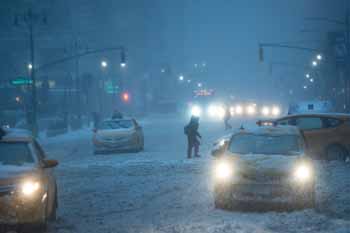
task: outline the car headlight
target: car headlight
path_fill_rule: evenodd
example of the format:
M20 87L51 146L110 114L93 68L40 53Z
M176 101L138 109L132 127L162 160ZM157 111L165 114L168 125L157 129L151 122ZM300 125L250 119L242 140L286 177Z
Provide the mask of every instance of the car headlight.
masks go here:
M279 116L281 112L280 108L276 106L275 105L272 109L272 115L275 116Z
M191 115L196 117L200 117L202 112L202 110L200 106L194 105L196 106L192 106L191 111Z
M233 170L232 166L229 162L222 160L224 161L219 161L215 166L215 171L214 169L216 179L224 181L230 178L231 178L232 174L233 174Z
M256 112L256 110L254 106L252 105L248 105L250 106L247 106L246 110L248 115L254 115Z
M219 141L219 146L221 146L221 147L225 145L226 140L224 139L223 139Z
M220 106L216 109L218 110L217 115L219 118L224 118L226 114L225 108L222 106Z
M230 107L230 110L229 108L231 116L234 116L235 114L235 108L234 107Z
M208 108L208 113L210 117L215 117L216 113L217 113L217 109L215 105L210 105Z
M36 181L26 181L21 184L21 193L25 196L32 196L40 190L41 186L40 182Z
M270 108L266 106L262 108L261 112L263 116L268 116L270 113Z
M306 164L301 164L297 166L294 172L294 177L297 181L302 182L306 182L312 179L313 173L311 166L310 166Z
M241 105L237 105L235 108L235 112L238 116L239 115L243 114L243 107Z

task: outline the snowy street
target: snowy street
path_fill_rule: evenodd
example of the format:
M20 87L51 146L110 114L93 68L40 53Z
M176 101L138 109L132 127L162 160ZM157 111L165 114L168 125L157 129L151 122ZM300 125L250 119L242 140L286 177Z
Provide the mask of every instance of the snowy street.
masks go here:
M201 150L202 159L186 160L186 139L182 129L186 121L175 117L164 117L158 116L141 120L145 135L145 151L140 153L97 155L92 155L91 130L84 130L48 139L43 139L42 143L49 157L60 160L60 164L56 171L59 189L59 209L57 222L50 224L48 233L129 232L135 233L142 232L150 233L163 232L189 232L194 233L211 232L245 232L249 233L278 232L349 232L350 226L350 221L333 217L310 210L281 213L272 212L262 213L251 213L231 212L215 209L211 192L210 175L210 146L213 141L224 134L223 125L219 123L210 123L202 122L200 128L203 139ZM235 128L240 127L240 121L233 124Z

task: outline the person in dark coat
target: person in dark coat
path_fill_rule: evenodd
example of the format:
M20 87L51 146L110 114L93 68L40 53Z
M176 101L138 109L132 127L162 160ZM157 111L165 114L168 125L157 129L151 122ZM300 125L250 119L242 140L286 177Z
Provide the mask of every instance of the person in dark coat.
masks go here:
M232 126L229 122L231 118L231 113L228 107L226 107L225 110L224 122L225 126L225 130L233 129L232 128Z
M100 117L99 113L95 112L93 112L92 115L94 128L96 129L100 123Z
M192 157L192 151L194 148L194 156L196 157L200 157L199 152L199 147L200 143L199 139L201 139L202 138L198 131L199 125L199 118L194 116L192 116L190 121L188 125L185 126L185 133L187 136L188 142L187 157L190 158Z

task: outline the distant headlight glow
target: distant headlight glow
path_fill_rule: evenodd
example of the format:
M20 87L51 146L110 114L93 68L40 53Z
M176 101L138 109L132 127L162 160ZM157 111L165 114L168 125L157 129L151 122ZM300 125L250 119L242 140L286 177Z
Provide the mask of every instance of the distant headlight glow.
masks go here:
M256 109L255 109L254 105L248 105L246 109L247 114L250 115L254 115L256 113Z
M276 106L275 105L272 109L272 115L275 116L279 116L281 112L280 108Z
M261 111L262 115L264 116L268 116L270 113L270 108L266 106L264 106Z
M226 112L224 107L218 104L213 104L208 107L208 111L207 111L210 117L215 118L224 118Z
M230 110L229 108L231 116L234 116L235 114L235 108L234 107L230 107Z
M200 117L202 112L202 110L200 106L194 105L193 107L192 105L191 111L191 115L193 116Z
M243 107L241 105L237 105L235 108L235 113L238 115L242 115L243 113Z

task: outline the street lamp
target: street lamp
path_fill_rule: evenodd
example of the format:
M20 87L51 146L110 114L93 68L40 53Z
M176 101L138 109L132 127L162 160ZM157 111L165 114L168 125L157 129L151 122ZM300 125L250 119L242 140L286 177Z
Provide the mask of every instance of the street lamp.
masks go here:
M314 80L313 77L312 79L311 77L310 82L312 82L313 84Z
M304 84L303 89L307 89L308 87L309 86L305 85Z
M200 89L202 87L202 83L198 83L197 85Z
M321 54L319 54L316 56L317 60L321 61L323 58Z
M310 74L309 73L305 75L308 80L310 78Z
M30 62L27 66L28 70L32 70L33 68L33 66Z
M312 61L312 66L314 67L318 66L318 62L316 61Z
M184 76L182 75L180 75L178 79L180 80L178 81L183 81L184 80Z
M121 62L123 63L120 63L121 68L125 68L126 67L126 63L125 62Z
M106 68L108 65L108 63L107 62L103 60L102 62L101 60L101 66L102 68Z

